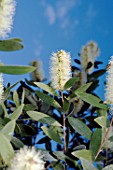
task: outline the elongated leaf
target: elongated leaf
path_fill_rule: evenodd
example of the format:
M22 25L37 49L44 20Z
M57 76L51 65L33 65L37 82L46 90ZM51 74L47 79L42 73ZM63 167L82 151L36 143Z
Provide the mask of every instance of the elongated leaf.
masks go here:
M12 120L15 120L13 119L17 120L22 113L22 112L24 105L25 104L21 104L10 116L9 114L9 118Z
M4 95L5 101L7 99L10 93L10 90L18 84L20 82L18 82L9 87L4 91Z
M92 133L90 129L88 128L86 124L79 120L74 118L75 117L68 117L68 120L70 124L73 128L74 129L80 134L86 138L90 140L91 135Z
M64 88L65 90L70 88L70 86L71 88L73 84L79 80L79 78L78 77L74 77L70 79L65 83Z
M15 120L11 120L13 121L8 122L3 128L1 131L7 138L9 141L11 140L12 136L13 132L14 134L15 124Z
M64 167L63 163L57 161L56 163L55 161L51 163L51 165L54 169L55 170L63 170L64 168Z
M48 85L45 84L40 82L34 82L35 86L36 85L47 92L55 96L59 96L58 95L53 88Z
M12 137L12 140L11 141L14 146L19 149L24 146L23 142L21 141L17 138L16 137Z
M14 156L14 151L12 147L12 146L7 138L6 136L5 138L5 134L4 136L0 131L0 154L2 157L6 165L9 165L11 160Z
M15 90L13 94L13 99L16 105L16 107L19 107L20 103L19 101L19 97L17 91Z
M6 74L19 75L28 73L33 72L36 68L32 66L0 66L0 72Z
M20 50L24 47L23 46L20 42L22 42L22 40L18 38L13 38L15 39L0 40L0 51L6 51L6 52Z
M91 86L92 82L85 84L76 90L75 89L75 93L79 93L84 92Z
M113 170L113 165L109 165L104 168L101 170Z
M94 119L94 121L98 123L101 127L107 127L108 125L108 120L106 116L101 116Z
M56 108L61 108L61 107L58 102L51 97L46 94L39 91L36 91L36 93L43 101L44 102L55 107Z
M92 163L91 163L87 160L83 158L80 158L82 165L84 170L97 170Z
M33 111L27 111L27 113L33 120L38 121L42 123L48 124L54 126L61 126L59 122L58 122L53 118L41 112Z
M80 92L79 93L77 92L78 93L75 92L78 97L79 97L84 101L90 104L99 108L106 109L107 110L108 109L107 105L99 103L102 101L99 99L99 98L91 94L86 93L82 92L84 93Z
M90 149L92 153L92 156L94 159L98 151L101 144L102 138L102 129L99 129L99 128L95 130L91 137L90 145Z
M78 158L81 159L79 158L83 158L89 161L89 162L93 162L92 155L91 151L90 150L86 150L85 149L81 150L72 152L72 156L73 155Z
M51 139L57 142L57 143L62 144L62 142L58 134L57 134L51 129L44 126L41 127L45 134Z
M63 151L56 151L53 153L56 157L57 155L57 158L61 160L66 161L66 159L71 161L74 162L72 159L64 154Z

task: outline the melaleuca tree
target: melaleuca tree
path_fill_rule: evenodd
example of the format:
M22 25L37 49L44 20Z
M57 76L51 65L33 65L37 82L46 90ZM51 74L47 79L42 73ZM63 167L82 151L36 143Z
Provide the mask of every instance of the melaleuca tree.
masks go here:
M83 170L104 170L113 169L112 151L113 141L112 131L113 131L112 125L113 117L111 120L112 114L113 97L112 92L112 74L113 60L112 58L107 68L108 72L105 97L106 101L103 102L98 94L96 94L96 89L100 84L100 76L106 72L106 69L99 69L99 65L103 63L95 60L99 55L99 49L95 41L90 41L84 46L82 48L77 58L74 59L75 64L71 65L71 54L63 50L61 50L52 54L50 61L50 75L51 79L45 82L49 83L44 83L45 79L40 61L32 61L30 66L7 66L0 62L0 141L0 169L21 170L34 170L38 169L42 170L46 169L63 170ZM6 52L19 50L23 49L22 40L18 38L8 39L4 39L11 30L12 22L15 9L15 0L1 0L0 3L0 50ZM9 74L16 75L30 73L31 79L22 80L12 85L9 82L4 88L2 74ZM16 90L12 90L14 86Z

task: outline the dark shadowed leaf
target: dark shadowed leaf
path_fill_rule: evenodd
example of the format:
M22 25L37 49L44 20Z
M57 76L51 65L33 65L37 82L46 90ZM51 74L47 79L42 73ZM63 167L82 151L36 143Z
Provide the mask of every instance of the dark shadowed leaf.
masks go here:
M92 153L92 156L94 159L98 151L101 144L102 138L102 129L97 128L94 132L91 137L90 145L90 149Z
M78 77L74 77L70 79L65 83L64 88L65 89L70 89L68 88L72 87L73 84L79 80L79 78Z
M23 142L21 141L17 138L16 137L12 137L11 143L17 148L19 149L20 148L24 146Z
M19 50L23 49L23 45L21 44L22 40L18 38L13 38L15 39L0 40L0 51L6 51L6 52Z

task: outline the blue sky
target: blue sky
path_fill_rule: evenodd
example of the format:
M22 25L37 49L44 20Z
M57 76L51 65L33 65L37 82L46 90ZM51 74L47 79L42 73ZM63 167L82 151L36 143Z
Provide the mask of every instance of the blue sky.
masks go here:
M23 1L17 0L16 15L15 13L13 28L9 38L18 37L22 39L24 45L24 49L20 51L7 53L0 52L0 57L1 61L7 64L27 65L33 60L41 59L43 63L43 67L45 72L45 76L49 79L49 60L52 52L58 50L63 49L71 53L72 61L80 51L81 47L85 44L90 40L93 40L97 42L101 51L100 55L97 59L103 61L102 69L103 67L104 69L109 60L111 55L113 55L113 1L111 0L66 0L21 0ZM17 76L4 75L4 79L5 83L8 82L14 83L20 79L24 79L24 78L29 75ZM101 93L99 94L103 97L104 90L103 89L103 82L106 76L104 76L101 82L101 88L96 91Z

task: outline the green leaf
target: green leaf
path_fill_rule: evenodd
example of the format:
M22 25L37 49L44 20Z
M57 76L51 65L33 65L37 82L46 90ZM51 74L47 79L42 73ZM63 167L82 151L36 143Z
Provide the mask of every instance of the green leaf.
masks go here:
M5 134L4 136L0 131L0 154L2 157L6 165L9 165L11 160L14 156L14 151L12 147L12 146L7 138L6 136L5 138Z
M109 165L105 167L101 170L113 170L113 165Z
M60 144L62 144L62 142L58 134L56 133L51 129L44 126L41 127L45 134L51 139L55 141Z
M30 126L31 125L21 124L17 124L17 126L15 130L17 134L21 135L23 137L28 137L31 136L29 137L36 135L36 131L35 131L34 127ZM18 130L17 128L18 126Z
M4 95L5 101L7 99L10 93L10 90L18 84L20 82L18 82L9 87L4 91Z
M32 66L0 66L0 72L6 74L19 75L28 73L33 72L36 68Z
M66 159L71 161L74 162L72 159L64 154L63 151L56 151L53 153L56 157L57 155L57 158L61 160L66 161Z
M94 132L91 137L90 144L90 149L92 153L92 156L95 160L95 157L100 147L102 139L102 130L103 129L97 128Z
M17 92L16 89L13 93L13 99L15 103L16 107L19 107L20 103L19 101L19 97Z
M56 108L61 108L61 107L58 102L51 97L44 93L39 91L36 91L36 93L38 96L38 97L42 99L42 101L50 105L55 107Z
M78 77L74 77L70 79L65 83L64 88L65 90L70 88L70 86L71 88L73 84L79 80L79 78Z
M24 106L24 110L27 111L35 110L36 108L36 106L34 106L31 104L27 104Z
M81 150L72 152L72 156L73 155L78 158L78 159L83 158L89 161L89 162L93 162L92 155L92 154L90 150L86 150L85 149Z
M58 162L55 161L51 163L51 165L54 169L55 170L63 170L64 168L64 167L63 163L56 161Z
M41 112L33 111L27 111L27 113L33 120L38 121L42 123L48 124L54 126L61 126L59 122L58 122L53 118Z
M108 109L107 105L99 103L102 101L99 99L99 98L91 94L86 93L82 92L84 93L81 92L77 93L79 92L75 92L78 97L79 97L84 101L94 106L100 108L108 110L106 109Z
M1 132L6 136L9 141L11 140L12 136L13 132L14 134L15 124L15 120L11 120L13 121L9 121L2 129Z
M23 49L23 45L19 42L22 42L22 40L18 38L13 38L15 39L0 40L0 51L6 51L6 52L19 50Z
M64 113L68 112L70 104L69 101L64 98L63 107L63 112L66 112Z
M70 124L73 128L75 130L81 135L90 140L91 135L92 133L90 129L88 128L86 124L79 120L74 118L75 117L68 117L68 120Z
M78 93L84 92L91 86L92 82L85 84L73 92Z
M94 121L100 125L102 127L108 127L108 120L106 116L101 116L94 119Z
M22 104L24 104L25 93L25 89L23 88L22 96L21 103Z
M92 164L87 160L83 158L80 158L81 162L82 165L84 170L97 170L94 166L93 164Z
M24 146L23 142L21 141L17 138L16 137L12 137L11 143L17 148L19 149L20 148Z
M59 96L58 95L53 88L48 85L45 84L40 82L34 82L34 84L47 92L55 96Z
M9 117L11 120L15 120L13 119L17 120L22 113L22 112L24 105L25 104L21 104L13 113L9 115Z

